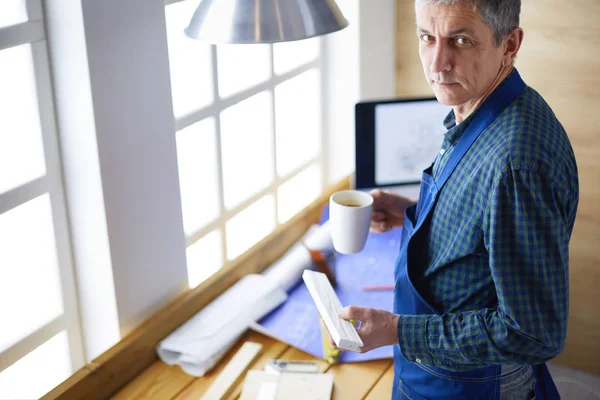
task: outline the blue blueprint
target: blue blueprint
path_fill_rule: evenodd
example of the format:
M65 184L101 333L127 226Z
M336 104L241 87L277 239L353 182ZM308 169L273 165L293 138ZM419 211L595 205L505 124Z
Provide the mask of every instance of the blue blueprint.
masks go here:
M354 305L376 308L391 311L393 304L393 291L363 291L362 287L368 285L394 285L393 270L399 247L400 228L383 234L370 233L363 251L353 255L336 254L334 266L337 281L336 292L343 306ZM322 342L318 311L302 280L290 291L288 300L262 319L259 324L275 337L297 348L317 357L323 358ZM341 352L339 362L355 362L392 357L392 345L363 354L348 352ZM325 209L324 220L328 216Z

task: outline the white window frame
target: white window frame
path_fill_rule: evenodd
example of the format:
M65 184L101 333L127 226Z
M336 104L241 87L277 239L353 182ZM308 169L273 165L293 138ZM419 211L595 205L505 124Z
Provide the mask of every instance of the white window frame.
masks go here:
M221 231L221 257L224 266L233 261L227 259L227 242L226 225L229 220L265 196L272 195L274 199L275 230L281 224L278 217L278 188L311 166L318 165L320 170L321 193L328 184L328 168L326 123L326 98L328 84L327 75L325 71L326 57L324 56L326 44L324 38L319 37L319 52L316 58L311 61L295 67L281 74L276 74L274 64L274 44L269 44L269 78L248 88L223 98L219 97L217 46L211 46L211 68L213 87L213 100L211 104L179 117L175 116L176 133L183 129L208 118L214 117L216 139L218 192L220 201L219 206L219 215L213 220L192 233L186 236L188 247L215 230ZM263 92L268 92L273 100L270 112L272 116L273 181L267 186L230 210L225 207L221 149L221 129L220 114L228 108L238 103ZM320 144L317 155L307 161L284 176L279 176L277 172L276 119L275 115L277 106L275 92L277 86L306 72L314 69L318 71L320 78L320 99L322 112L320 118ZM165 7L175 3L193 0L165 0Z
M362 97L386 97L394 94L394 63L381 63L381 53L393 58L393 44L381 46L381 36L366 42L358 36L360 31L381 33L382 18L393 34L395 0L385 0L386 7L372 7L357 0L340 0L339 5L347 8L344 14L352 23L344 32L320 38L320 54L314 61L278 76L274 74L272 45L270 71L271 79L223 100L218 98L209 106L173 123L168 90L169 71L166 59L166 32L160 15L173 0L108 0L100 2L65 0L43 2L47 18L42 18L42 0L27 0L29 21L0 29L0 50L31 42L34 53L47 167L47 175L0 195L0 214L44 193L49 193L53 207L65 314L0 354L0 371L61 330L67 329L74 370L101 353L149 317L186 290L185 242L177 191L175 145L173 133L194 122L188 118L216 117L223 109L264 90L274 93L276 85L317 67L321 78L321 150L313 161L320 164L322 185L327 186L352 173L353 120L351 116L354 103ZM208 226L186 239L188 244L212 229L219 228L222 240L226 240L225 221L255 200L268 193L277 196L277 188L299 173L307 164L283 178L276 177L271 186L221 217L221 224ZM139 45L147 52L160 55L160 60L150 65L133 58L121 66L122 55L112 43L124 43ZM132 154L136 162L132 166L128 159L111 157L114 147ZM151 145L139 150L140 131L151 138ZM154 107L152 124L145 120L149 106ZM130 167L130 174L115 174L110 172ZM136 89L133 96L123 82L131 82ZM58 150L56 120L60 127L60 155ZM73 274L73 257L76 262L77 295ZM82 345L80 323L85 331L85 351ZM223 261L227 264L226 245L222 243ZM368 29L358 29L369 15ZM67 218L64 185L67 190L69 213ZM146 90L143 80L152 81L155 85ZM47 46L48 39L50 43L51 80ZM120 98L129 102L128 107L121 107ZM148 20L139 18L141 8ZM126 193L119 190L123 186L131 189ZM275 203L275 221L279 222ZM61 159L65 166L61 174ZM213 81L216 68L213 62ZM213 47L212 58L217 58Z
M67 333L72 372L84 365L85 356L80 323L71 249L61 162L59 151L51 77L41 0L26 0L28 21L0 28L0 51L21 45L30 44L32 53L43 146L45 155L46 169L45 175L0 194L0 215L47 193L50 197L63 303L64 313L23 338L13 345L0 353L0 372L9 367L26 355L62 331Z

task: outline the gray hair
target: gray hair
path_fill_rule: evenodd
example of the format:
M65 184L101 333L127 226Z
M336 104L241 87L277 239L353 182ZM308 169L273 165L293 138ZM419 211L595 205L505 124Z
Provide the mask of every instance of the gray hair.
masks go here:
M417 10L422 7L429 4L451 4L461 2L473 5L473 11L479 11L480 17L484 23L488 25L491 29L495 38L496 46L499 46L512 30L519 26L519 22L521 7L521 0L415 0L415 9Z

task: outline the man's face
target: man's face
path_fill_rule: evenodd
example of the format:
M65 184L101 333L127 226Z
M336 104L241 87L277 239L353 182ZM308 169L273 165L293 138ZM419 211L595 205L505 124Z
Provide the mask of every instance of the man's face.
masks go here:
M465 104L471 100L475 101L483 96L498 76L502 66L503 46L496 47L491 28L484 23L471 5L460 2L452 4L432 4L421 7L417 12L417 30L420 42L419 52L425 75L437 98L443 104L453 106Z

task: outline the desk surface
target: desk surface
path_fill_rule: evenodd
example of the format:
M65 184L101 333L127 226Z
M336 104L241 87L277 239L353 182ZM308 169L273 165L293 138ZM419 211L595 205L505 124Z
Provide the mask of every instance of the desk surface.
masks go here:
M373 400L390 399L393 377L393 367L391 359L372 361L361 363L341 364L331 366L327 363L281 342L249 330L218 365L209 373L203 377L197 378L187 375L178 366L169 366L159 361L155 362L117 393L112 399L123 399L197 400L209 387L227 363L245 341L254 341L262 344L263 348L261 354L252 365L251 369L262 369L268 359L299 360L317 361L322 372L326 371L334 375L334 387L332 399L337 400L357 400L362 399ZM237 399L241 395L242 381L227 400Z

